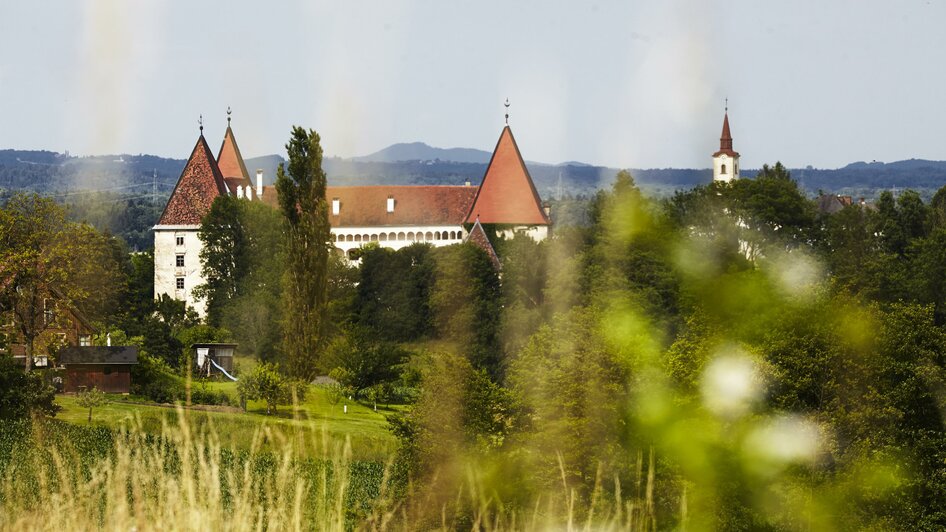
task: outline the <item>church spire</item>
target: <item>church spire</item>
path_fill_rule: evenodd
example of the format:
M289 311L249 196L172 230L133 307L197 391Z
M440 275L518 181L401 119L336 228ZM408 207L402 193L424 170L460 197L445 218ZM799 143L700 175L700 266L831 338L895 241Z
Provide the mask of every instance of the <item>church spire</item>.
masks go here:
M731 134L728 116L728 99L727 97L724 113L724 118L720 140L720 150L713 154L713 173L714 181L719 181L728 182L739 177L739 153L733 150L733 139Z
M732 136L730 131L730 127L728 117L728 104L727 109L725 113L722 131L720 139L720 151L731 151L733 148L733 141Z

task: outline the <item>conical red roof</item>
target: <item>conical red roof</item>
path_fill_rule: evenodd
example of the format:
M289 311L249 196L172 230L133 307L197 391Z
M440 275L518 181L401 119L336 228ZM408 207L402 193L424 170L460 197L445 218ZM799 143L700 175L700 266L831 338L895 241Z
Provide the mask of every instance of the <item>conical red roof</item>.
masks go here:
M495 270L501 270L501 263L498 256L487 235L477 219L472 228L465 241L470 243L484 250L487 254Z
M509 126L505 126L502 132L472 206L467 216L466 223L474 223L478 218L480 222L489 224L548 225L549 221L542 208L541 201L521 155Z
M722 131L720 139L720 150L712 155L715 157L719 155L725 154L736 158L739 154L733 150L733 140L730 132L730 128L728 118L728 112L725 113Z
M251 186L252 183L234 135L230 126L228 125L223 141L216 160L220 171L226 182L234 189L236 185L247 186Z
M203 216L209 211L212 203L217 196L227 194L226 185L216 162L202 134L198 140L190 156L160 219L157 225L199 225Z

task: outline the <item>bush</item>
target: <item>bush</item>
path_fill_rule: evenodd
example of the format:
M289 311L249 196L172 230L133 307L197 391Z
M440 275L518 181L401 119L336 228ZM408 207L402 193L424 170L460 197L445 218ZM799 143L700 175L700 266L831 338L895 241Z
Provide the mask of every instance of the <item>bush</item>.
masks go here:
M164 360L140 352L137 365L133 366L132 373L131 393L142 396L159 403L171 403L183 398L185 393L183 383Z
M266 363L261 363L254 368L253 372L242 377L238 382L237 387L242 405L248 400L262 400L266 402L268 415L276 413L278 404L286 404L294 400L299 402L304 401L307 390L307 383L287 380L278 370L278 365Z
M28 374L8 356L1 356L0 361L0 419L19 419L28 417L32 415L42 415L53 416L59 411L60 407L54 403L55 397L55 391L53 387L45 383L39 373L35 371Z

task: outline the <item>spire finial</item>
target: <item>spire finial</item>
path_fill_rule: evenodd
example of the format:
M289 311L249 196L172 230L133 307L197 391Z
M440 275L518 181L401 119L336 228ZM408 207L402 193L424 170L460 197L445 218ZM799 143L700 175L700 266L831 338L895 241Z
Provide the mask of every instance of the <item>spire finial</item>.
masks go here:
M505 118L505 122L508 127L509 115L509 111L510 103L508 98L506 98L504 105L506 109Z
M728 113L728 97L726 97L725 100L725 112Z
M202 114L201 115L200 113L198 122L199 124L200 133L202 136L203 131L203 127Z
M231 110L230 106L228 106L227 111L227 117L228 127L230 127L231 115Z

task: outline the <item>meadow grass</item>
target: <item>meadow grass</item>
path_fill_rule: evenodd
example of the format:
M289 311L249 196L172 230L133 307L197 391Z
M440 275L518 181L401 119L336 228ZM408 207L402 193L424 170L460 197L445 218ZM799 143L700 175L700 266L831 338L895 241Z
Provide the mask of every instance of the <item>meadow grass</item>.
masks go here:
M343 403L332 404L323 388L311 387L305 401L295 406L282 406L275 415L266 415L265 403L250 400L245 413L234 407L197 407L211 410L192 409L178 410L172 406L141 403L133 397L109 394L107 405L93 409L91 425L117 428L136 418L142 431L148 434L161 434L163 420L176 424L179 412L183 412L192 425L213 427L223 446L241 450L250 449L254 443L253 438L259 428L266 427L270 432L291 438L313 431L324 432L333 440L350 439L359 459L384 459L393 451L395 440L388 430L386 418L393 410L381 408L377 411L353 401L347 401L348 411L344 412ZM78 405L76 395L58 395L56 401L62 408L56 419L79 425L88 425L88 410ZM208 383L210 388L236 395L234 383ZM261 444L264 450L268 450L274 441L266 438Z

